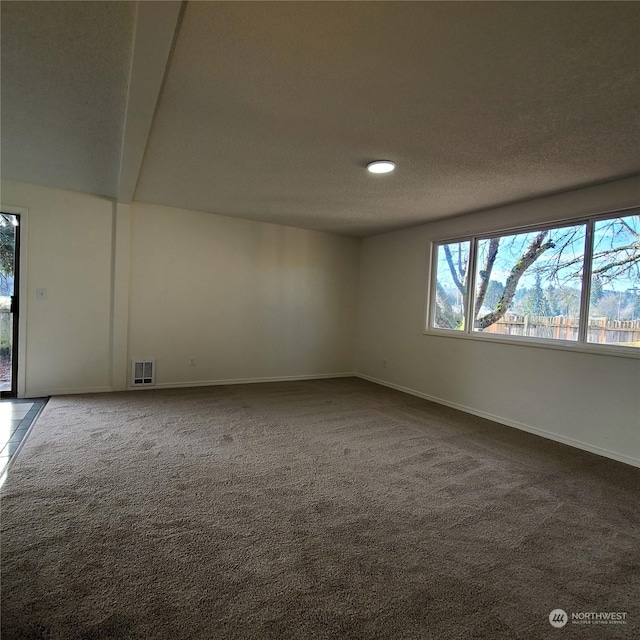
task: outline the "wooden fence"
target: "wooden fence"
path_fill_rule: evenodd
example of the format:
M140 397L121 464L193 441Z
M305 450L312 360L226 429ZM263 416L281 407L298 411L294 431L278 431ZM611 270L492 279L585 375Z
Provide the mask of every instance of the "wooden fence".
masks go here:
M541 316L524 316L512 314L507 314L500 320L483 331L487 333L575 341L578 337L578 318L562 316L551 317ZM640 320L611 320L604 318L589 318L588 341L595 343L609 344L613 343L640 346Z

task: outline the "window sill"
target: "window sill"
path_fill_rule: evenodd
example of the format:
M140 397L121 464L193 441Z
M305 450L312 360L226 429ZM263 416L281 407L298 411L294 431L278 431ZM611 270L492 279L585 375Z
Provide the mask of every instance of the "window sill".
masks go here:
M523 347L538 348L566 351L596 355L640 359L640 348L586 343L581 343L557 340L548 340L537 338L520 338L512 336L506 338L504 337L476 332L472 334L446 329L429 329L423 331L423 335L431 337L441 337L509 345L515 345Z

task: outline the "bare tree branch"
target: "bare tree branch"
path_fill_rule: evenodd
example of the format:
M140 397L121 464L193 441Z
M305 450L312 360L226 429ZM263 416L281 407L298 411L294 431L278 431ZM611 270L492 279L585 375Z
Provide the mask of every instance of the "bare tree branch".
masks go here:
M456 286L462 295L466 295L465 287L462 282L460 278L463 274L462 273L462 268L460 271L460 277L454 265L450 249L448 245L443 245L444 250L446 259L451 273L452 278ZM460 259L460 250L457 255Z
M551 241L543 243L543 241L550 231L546 230L537 234L525 252L512 269L507 279L504 291L497 305L495 310L476 320L475 327L479 329L484 329L493 324L503 317L508 310L513 300L519 280L527 269L546 251L556 245Z
M636 254L637 255L631 255L624 259L608 263L592 271L594 275L599 275L605 273L610 270L616 267L629 265L630 266L639 262L640 260L640 256ZM618 275L626 270L626 269L619 272L616 272Z
M622 225L634 236L639 239L640 239L640 233L636 232L623 218L617 218L616 221L620 223Z
M640 263L640 243L634 243L629 245L602 250L593 254L593 263L602 259L613 255L631 251L635 253L627 260L624 263ZM584 255L580 255L564 262L556 261L548 267L541 267L540 272L545 273L557 274L561 270L576 264L582 264L584 260ZM598 272L595 269L593 273Z
M493 267L498 253L500 238L496 237L490 239L487 253L483 269L479 271L480 280L475 301L474 310L474 317L476 319L484 303Z

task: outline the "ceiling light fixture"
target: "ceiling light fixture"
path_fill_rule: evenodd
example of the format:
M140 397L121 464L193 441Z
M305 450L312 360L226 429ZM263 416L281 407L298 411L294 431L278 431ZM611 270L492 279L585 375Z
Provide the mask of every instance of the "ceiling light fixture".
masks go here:
M396 166L394 162L387 160L379 160L371 162L367 165L367 169L370 173L379 174L385 174L394 171L395 167Z

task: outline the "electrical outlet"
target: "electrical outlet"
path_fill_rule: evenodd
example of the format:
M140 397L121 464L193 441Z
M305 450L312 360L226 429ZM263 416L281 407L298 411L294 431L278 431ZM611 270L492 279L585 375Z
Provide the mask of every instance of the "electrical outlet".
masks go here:
M382 364L383 368L387 368L387 361L386 359L382 361Z
M188 362L188 366L195 366L196 362L195 363L195 358L191 357Z

